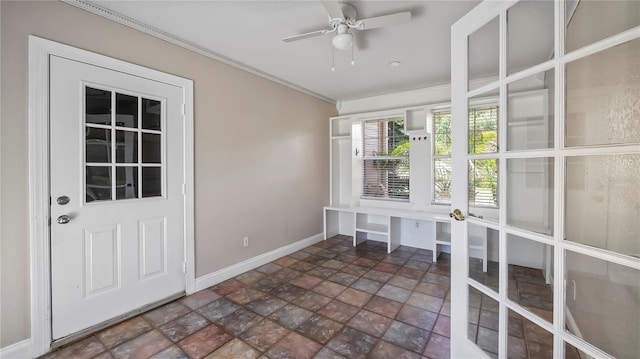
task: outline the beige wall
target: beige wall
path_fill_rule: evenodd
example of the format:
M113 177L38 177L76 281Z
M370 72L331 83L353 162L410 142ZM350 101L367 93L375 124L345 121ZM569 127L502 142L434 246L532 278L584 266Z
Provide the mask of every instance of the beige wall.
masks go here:
M2 76L1 159L1 269L0 348L29 337L29 274L27 158L28 141L27 36L31 34L194 80L195 92L195 194L196 276L202 276L219 269L321 232L322 228L322 207L328 200L328 146L327 133L328 117L336 114L335 106L254 75L250 74L65 4L57 2L13 2L1 1L1 72ZM251 244L247 249L242 247L242 236L249 236Z

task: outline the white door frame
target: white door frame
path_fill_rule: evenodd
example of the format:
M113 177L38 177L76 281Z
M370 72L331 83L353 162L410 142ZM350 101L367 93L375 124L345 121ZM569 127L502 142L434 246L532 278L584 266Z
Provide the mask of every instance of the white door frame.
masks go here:
M184 203L184 226L186 274L186 295L195 292L194 221L194 198L193 81L62 44L34 36L29 36L29 114L28 118L29 136L29 188L30 294L31 356L40 356L50 349L52 340L51 321L50 244L50 198L49 179L50 175L49 160L49 58L53 55L173 85L182 88L185 106L183 119L184 139L184 162L183 173L185 198Z

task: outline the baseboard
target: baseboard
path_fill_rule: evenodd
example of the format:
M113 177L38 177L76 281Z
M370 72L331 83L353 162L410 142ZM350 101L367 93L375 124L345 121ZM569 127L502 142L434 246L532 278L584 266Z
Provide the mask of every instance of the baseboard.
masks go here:
M209 287L270 262L287 255L319 242L323 240L323 234L321 233L312 236L246 260L237 264L222 269L195 279L195 290L198 291ZM31 358L31 339L25 339L25 340L15 343L0 349L0 359L22 359Z
M31 358L30 351L30 339L26 339L21 341L2 348L0 348L0 359L20 359Z
M323 240L323 232L271 251L251 258L239 263L230 266L200 277L195 279L195 291L199 291L219 283L270 262L314 244Z

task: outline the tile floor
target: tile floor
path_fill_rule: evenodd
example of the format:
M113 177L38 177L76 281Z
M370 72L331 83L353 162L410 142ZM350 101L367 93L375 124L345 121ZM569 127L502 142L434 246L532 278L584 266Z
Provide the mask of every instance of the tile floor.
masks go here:
M443 253L436 264L432 263L430 251L401 246L389 255L381 243L367 242L355 248L351 246L351 237L337 236L257 268L209 288L113 326L43 357L47 359L58 358L234 358L303 359L307 358L436 359L449 358L450 314L449 288L450 257Z

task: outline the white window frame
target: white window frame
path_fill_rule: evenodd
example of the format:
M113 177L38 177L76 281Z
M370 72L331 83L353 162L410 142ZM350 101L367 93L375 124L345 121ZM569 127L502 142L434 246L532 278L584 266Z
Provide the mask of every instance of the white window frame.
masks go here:
M409 192L406 199L388 197L367 196L365 189L365 181L366 161L377 160L391 160L406 159L408 167L409 165L409 155L405 156L366 156L365 139L365 123L370 122L374 122L391 121L395 119L403 121L403 129L408 141L409 135L406 129L406 118L405 113L388 113L388 114L367 118L360 119L362 137L362 181L361 185L362 189L360 199L367 201L381 201L386 202L409 203L411 194ZM409 167L409 181L411 180L410 169Z

